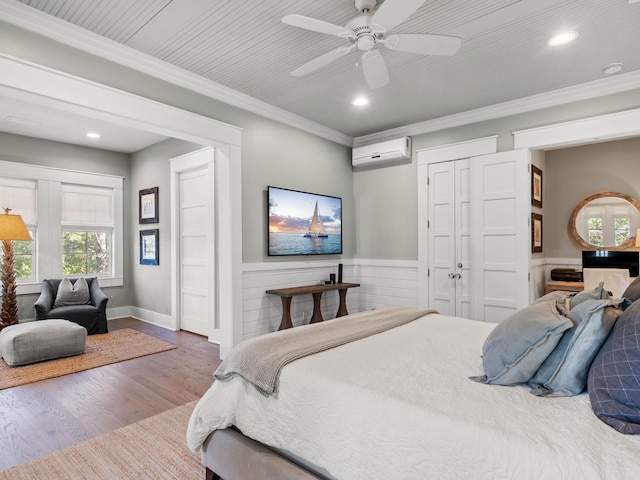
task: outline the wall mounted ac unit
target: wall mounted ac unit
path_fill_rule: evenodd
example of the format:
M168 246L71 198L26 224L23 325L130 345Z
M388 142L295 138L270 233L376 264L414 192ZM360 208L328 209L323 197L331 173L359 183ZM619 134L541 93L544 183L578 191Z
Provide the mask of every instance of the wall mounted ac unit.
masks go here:
M397 139L382 142L370 145L352 148L352 166L355 168L361 168L365 167L372 168L392 165L393 164L406 163L407 160L411 160L411 137L402 137Z

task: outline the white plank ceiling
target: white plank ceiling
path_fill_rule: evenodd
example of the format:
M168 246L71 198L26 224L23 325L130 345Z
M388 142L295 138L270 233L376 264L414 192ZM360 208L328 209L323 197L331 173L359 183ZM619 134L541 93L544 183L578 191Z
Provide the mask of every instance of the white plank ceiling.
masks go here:
M621 75L640 70L640 4L624 0L428 0L406 21L394 29L394 33L433 33L462 36L462 48L453 57L428 57L382 49L390 73L390 83L381 89L370 90L365 83L356 51L305 77L293 77L290 72L313 58L348 43L344 39L287 26L280 21L284 15L296 13L342 26L358 14L352 0L301 1L297 0L258 1L254 0L15 0L26 5L260 100L351 136L356 137L604 78L602 67L613 62L624 63ZM573 43L559 47L549 47L546 40L562 30L576 30L580 35ZM349 103L354 97L363 94L370 98L370 104L360 111Z

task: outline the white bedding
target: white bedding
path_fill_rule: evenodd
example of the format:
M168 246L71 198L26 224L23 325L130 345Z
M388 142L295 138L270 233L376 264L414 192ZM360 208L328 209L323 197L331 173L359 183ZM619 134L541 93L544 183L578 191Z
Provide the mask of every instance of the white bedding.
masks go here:
M591 409L587 395L559 398L544 398L531 395L527 387L505 387L482 384L469 380L469 376L482 374L481 350L484 339L495 325L436 314L431 314L401 327L295 361L281 371L279 398L265 397L239 377L227 382L215 382L199 402L190 421L187 440L195 451L213 430L235 425L247 436L290 453L329 473L335 479L351 480L376 478L393 479L608 479L640 479L640 437L621 434L597 419Z

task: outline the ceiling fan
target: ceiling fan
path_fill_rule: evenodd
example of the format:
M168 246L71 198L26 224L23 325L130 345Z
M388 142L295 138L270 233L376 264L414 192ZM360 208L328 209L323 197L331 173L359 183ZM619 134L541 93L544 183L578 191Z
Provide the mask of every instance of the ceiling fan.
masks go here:
M303 76L325 66L356 49L361 51L361 60L365 79L371 90L385 86L389 81L387 65L380 51L375 46L382 45L388 49L416 54L446 56L455 54L461 46L460 37L428 34L390 34L393 29L412 15L427 0L386 0L373 12L377 0L355 0L355 7L361 13L348 22L344 27L297 14L288 15L282 18L282 23L305 29L346 39L351 45L335 49L314 59L291 72L295 76Z

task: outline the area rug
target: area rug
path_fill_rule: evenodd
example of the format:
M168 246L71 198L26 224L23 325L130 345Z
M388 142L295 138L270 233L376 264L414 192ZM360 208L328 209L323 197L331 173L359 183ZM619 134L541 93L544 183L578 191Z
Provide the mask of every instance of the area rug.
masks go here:
M17 367L9 367L4 361L0 359L0 390L81 371L173 349L178 347L166 342L129 328L111 331L113 332L88 336L85 353L77 356L63 358Z
M180 480L201 480L205 475L205 470L200 461L200 455L192 453L186 445L186 431L189 418L197 401L189 403L92 439L48 456L0 472L0 480L6 480L96 479L125 480L129 479Z

